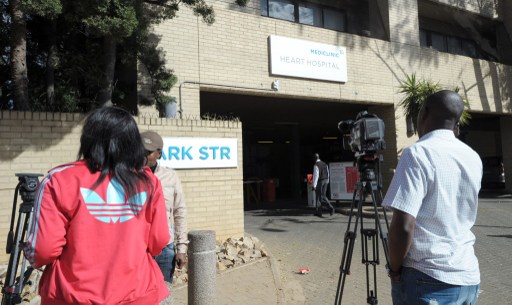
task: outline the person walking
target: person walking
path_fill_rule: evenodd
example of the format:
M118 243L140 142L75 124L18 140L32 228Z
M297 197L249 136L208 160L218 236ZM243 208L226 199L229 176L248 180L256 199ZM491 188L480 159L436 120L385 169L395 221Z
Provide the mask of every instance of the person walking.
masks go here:
M92 111L86 118L81 135L78 161L56 167L40 183L34 204L33 219L29 228L27 242L24 248L24 255L34 268L45 266L39 285L39 292L42 305L87 304L158 304L170 294L153 256L158 255L169 241L169 233L165 211L165 204L161 184L145 165L145 151L136 122L126 110L113 107L105 107Z
M314 156L315 163L313 169L313 173L312 190L315 191L316 207L315 216L322 217L322 206L327 206L330 210L331 217L334 213L334 208L329 201L326 194L329 183L329 170L328 166L325 162L321 161L318 153L315 153Z
M147 152L147 164L160 181L162 185L165 200L168 223L171 239L160 255L156 256L155 259L159 266L164 276L165 281L172 283L176 265L180 269L184 267L187 261L186 255L188 242L187 235L187 221L186 217L187 213L181 182L177 174L173 169L159 165L158 160L162 157L163 141L162 137L157 133L153 131L146 131L141 134L142 138L143 144Z
M392 285L392 297L394 305L419 304L441 304L476 305L480 281L479 263L474 251L475 236L471 231L477 216L478 197L482 175L482 163L478 154L467 145L456 138L454 131L464 109L464 104L460 96L452 91L442 90L427 97L418 115L418 141L403 151L395 173L382 205L393 209L393 215L389 231L389 263L388 270Z

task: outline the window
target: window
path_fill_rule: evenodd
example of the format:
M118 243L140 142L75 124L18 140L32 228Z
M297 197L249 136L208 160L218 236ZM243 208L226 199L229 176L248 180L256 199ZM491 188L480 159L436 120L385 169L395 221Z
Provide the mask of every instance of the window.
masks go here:
M469 40L462 40L462 54L466 56L473 57L477 57L478 55L478 51L477 53L476 47L474 42Z
M323 23L322 16L322 8L317 5L302 2L302 3L299 4L299 23L317 26L321 28Z
M447 53L462 55L475 58L483 58L482 54L478 50L475 43L471 40L458 37L455 36L451 36L431 31L422 29L420 29L420 46L425 47L429 47L437 50L443 52L449 52Z
M345 31L345 17L343 13L342 12L329 9L324 9L325 22L325 26L323 27L330 29L340 31Z
M447 38L448 44L448 51L449 53L462 55L461 41L462 40L455 37L449 37Z
M345 31L346 27L346 19L344 11L330 6L315 3L311 3L307 1L289 0L261 0L261 15L284 20L330 29L338 31ZM325 1L326 4L330 2Z
M268 1L269 9L269 16L272 17L285 20L291 21L295 21L295 16L294 12L295 8L293 3L292 0L270 0Z
M431 47L439 51L446 52L447 50L445 36L440 34L435 33L431 33Z

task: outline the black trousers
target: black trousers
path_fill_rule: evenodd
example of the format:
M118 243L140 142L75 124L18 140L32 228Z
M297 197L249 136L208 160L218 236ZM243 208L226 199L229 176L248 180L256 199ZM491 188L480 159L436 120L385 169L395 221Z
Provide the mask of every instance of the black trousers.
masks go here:
M327 192L327 188L329 183L327 179L323 179L318 181L317 186L315 190L316 196L316 212L321 214L322 212L322 206L326 206L332 210L334 208L333 207L329 201L326 194Z

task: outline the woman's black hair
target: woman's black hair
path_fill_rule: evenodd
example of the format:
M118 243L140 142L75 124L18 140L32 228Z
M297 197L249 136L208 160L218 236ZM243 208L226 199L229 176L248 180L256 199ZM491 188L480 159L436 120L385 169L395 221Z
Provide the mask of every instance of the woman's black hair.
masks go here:
M100 176L92 188L96 187L110 174L119 181L125 191L128 198L140 191L142 185L144 185L152 191L153 186L149 177L145 174L144 169L146 154L136 122L128 112L120 108L114 107L103 107L92 111L87 117L83 126L79 149L78 158L86 161L87 166L92 173L97 172L101 172Z

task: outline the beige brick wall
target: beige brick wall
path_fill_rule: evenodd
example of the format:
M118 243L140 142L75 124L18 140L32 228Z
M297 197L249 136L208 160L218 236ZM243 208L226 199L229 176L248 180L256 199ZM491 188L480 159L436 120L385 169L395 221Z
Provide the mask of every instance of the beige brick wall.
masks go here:
M389 10L390 41L402 44L419 46L419 33L418 29L419 25L418 10L418 5L416 0L388 0Z
M238 138L238 168L177 170L182 181L188 210L189 230L208 229L216 231L217 239L223 239L244 232L243 211L243 192L242 127L241 122L225 121L172 120L149 117L136 117L141 130L155 130L163 136L183 137ZM0 245L5 245L10 222L14 190L18 182L15 173L39 173L44 174L50 169L60 164L76 160L83 116L76 114L33 113L19 112L0 112L0 199ZM0 262L6 262L8 257L1 251Z

